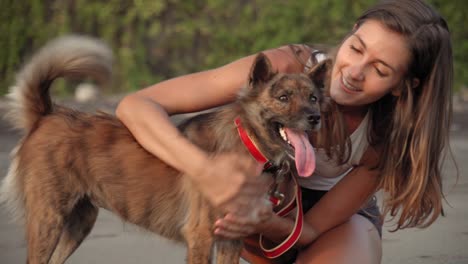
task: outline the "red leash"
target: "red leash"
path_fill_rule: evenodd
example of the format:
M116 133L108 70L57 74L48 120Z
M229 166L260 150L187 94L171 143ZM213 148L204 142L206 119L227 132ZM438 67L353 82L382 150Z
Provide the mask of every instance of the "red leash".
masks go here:
M279 210L276 214L282 217L286 216L295 208L297 207L294 227L292 233L281 243L275 247L268 249L263 245L263 236L260 234L259 244L264 254L267 258L277 258L293 247L298 240L302 232L303 226L302 200L301 191L296 179L292 176L295 190L295 198L283 208ZM256 161L264 165L265 170L273 165L268 160L261 152L249 136L243 127L240 118L236 117L235 122L240 137L242 141ZM281 203L281 199L275 196L271 196L270 201L276 206Z
M259 244L265 256L270 259L279 257L290 249L295 245L299 238L302 232L303 228L303 220L302 203L302 199L301 190L295 178L296 177L292 177L295 185L295 198L286 206L276 213L283 218L288 215L292 210L296 208L296 213L295 222L293 230L289 236L282 242L278 245L272 248L268 248L264 246L263 235L260 235L259 240Z

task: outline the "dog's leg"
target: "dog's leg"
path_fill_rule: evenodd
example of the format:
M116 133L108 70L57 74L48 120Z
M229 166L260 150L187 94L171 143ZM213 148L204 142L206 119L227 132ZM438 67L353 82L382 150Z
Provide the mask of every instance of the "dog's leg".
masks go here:
M234 264L234 263L238 264L240 260L241 251L243 245L241 240L232 240L218 239L220 240L216 240L216 263L219 264Z
M187 262L191 264L205 264L213 262L211 258L212 253L213 237L211 230L209 228L199 227L198 228L184 234L187 241L187 251L188 249L187 258Z
M64 219L60 212L57 211L50 207L43 208L30 208L26 217L27 225L27 230L28 258L27 264L48 264L54 250L55 249L63 229L63 225Z
M62 234L53 254L49 264L63 264L69 256L74 252L90 232L98 216L98 208L92 205L88 199L82 199L77 203L72 212L67 218L68 221L65 223Z
M187 221L182 230L182 233L187 243L187 262L191 264L206 264L212 262L211 255L212 255L213 235L212 230L213 226L210 214L210 209L207 202L199 195L192 195L190 209Z

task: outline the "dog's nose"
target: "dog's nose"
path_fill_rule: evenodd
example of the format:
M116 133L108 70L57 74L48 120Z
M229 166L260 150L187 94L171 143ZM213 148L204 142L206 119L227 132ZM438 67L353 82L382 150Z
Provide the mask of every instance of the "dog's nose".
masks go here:
M315 124L314 125L319 123L320 122L320 118L321 118L319 114L312 114L308 116L308 120L311 124Z

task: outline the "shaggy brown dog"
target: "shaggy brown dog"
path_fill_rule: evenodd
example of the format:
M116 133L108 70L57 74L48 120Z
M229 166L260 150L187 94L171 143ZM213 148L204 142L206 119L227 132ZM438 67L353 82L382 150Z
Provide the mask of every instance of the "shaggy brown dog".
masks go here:
M51 84L57 77L92 77L105 80L110 74L111 51L98 41L83 37L72 36L59 39L47 45L22 69L12 90L13 105L9 114L13 124L24 132L24 136L12 153L12 162L7 176L2 184L2 194L6 204L25 220L29 264L62 263L70 256L92 229L100 207L108 209L127 221L172 240L185 241L188 246L188 263L208 263L211 259L212 248L216 243L217 263L238 263L242 241L217 238L213 234L213 222L223 214L208 202L189 178L166 164L140 146L126 127L114 116L102 113L90 114L73 110L53 103L48 92ZM263 154L275 165L295 159L299 171L309 174L311 154L305 132L319 126L321 92L317 86L323 86L323 80L330 62L320 64L311 71L309 75L275 73L265 55L259 53L252 67L248 82L236 102L216 111L191 118L179 126L184 135L206 151L214 154L230 152L249 157L250 154L239 138L234 120L239 117L244 128ZM284 136L290 137L285 142Z

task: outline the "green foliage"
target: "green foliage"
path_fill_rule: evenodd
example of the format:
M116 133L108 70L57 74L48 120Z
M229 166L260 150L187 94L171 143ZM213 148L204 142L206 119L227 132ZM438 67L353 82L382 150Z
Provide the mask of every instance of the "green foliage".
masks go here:
M431 0L430 3L434 5L437 9L446 19L451 33L454 57L455 89L458 89L462 86L468 85L468 60L466 60L468 53L468 31L467 24L468 20L465 14L465 10L468 10L468 1L462 0L453 0L449 1L441 0Z
M356 0L352 1L334 0L321 1L299 0L292 1L280 0L245 0L233 1L211 0L107 0L103 1L85 0L0 0L0 30L3 36L0 40L0 95L6 92L8 85L13 82L14 73L29 56L48 40L60 35L71 33L86 34L101 38L113 48L116 58L116 70L115 83L113 92L139 89L158 81L175 76L219 66L238 58L258 51L291 43L310 43L337 44L352 27L355 19L363 10L375 2L375 0ZM468 53L467 30L463 12L468 6L465 0L430 0L449 21L452 31L455 54L456 78L458 84L468 83L468 62L463 59Z

